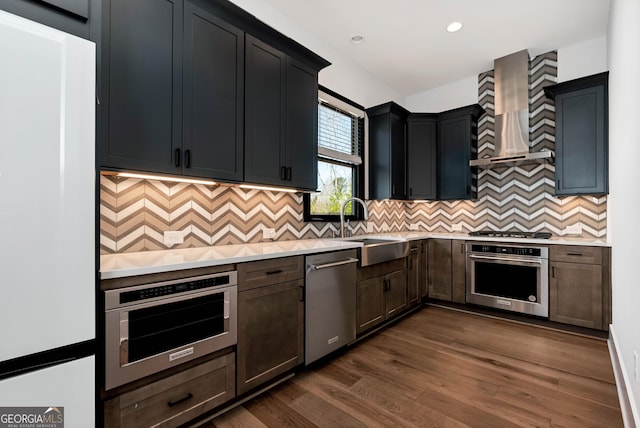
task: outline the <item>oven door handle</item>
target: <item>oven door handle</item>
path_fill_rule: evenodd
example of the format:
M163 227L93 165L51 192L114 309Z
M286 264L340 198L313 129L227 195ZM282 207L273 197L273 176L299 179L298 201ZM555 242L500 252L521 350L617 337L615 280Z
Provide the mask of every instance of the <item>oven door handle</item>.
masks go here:
M224 319L229 319L230 317L230 295L229 291L225 291L224 294Z
M505 261L516 262L526 264L541 264L544 262L539 259L519 259L504 257L496 257L482 256L470 254L467 256L472 259L478 259L496 261L496 262Z

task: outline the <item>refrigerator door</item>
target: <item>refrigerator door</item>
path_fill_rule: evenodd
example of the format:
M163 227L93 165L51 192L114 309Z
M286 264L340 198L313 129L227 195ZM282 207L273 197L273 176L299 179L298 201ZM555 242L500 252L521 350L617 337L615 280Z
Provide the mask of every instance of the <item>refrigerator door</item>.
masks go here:
M95 389L94 372L95 358L91 356L12 378L4 380L0 383L0 414L8 412L7 407L63 407L64 428L83 428L95 426Z
M0 11L0 152L0 275L3 295L0 304L0 361L95 338L95 158L94 154L95 96L95 47L93 43L7 13Z

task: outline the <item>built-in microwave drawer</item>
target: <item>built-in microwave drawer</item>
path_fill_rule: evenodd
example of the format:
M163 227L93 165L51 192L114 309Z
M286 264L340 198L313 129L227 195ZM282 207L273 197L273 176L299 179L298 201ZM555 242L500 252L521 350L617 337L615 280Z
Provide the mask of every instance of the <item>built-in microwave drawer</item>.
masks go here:
M301 255L292 257L287 257L250 262L238 264L237 268L238 276L238 292L245 291L260 287L296 280L304 277L304 269L303 271L304 259Z
M185 423L235 397L235 353L232 352L181 372L139 388L125 393L105 403L105 426L113 427L134 428L155 426L162 427L174 427Z
M549 248L549 259L552 261L587 264L598 265L602 265L602 247L578 246L550 245Z

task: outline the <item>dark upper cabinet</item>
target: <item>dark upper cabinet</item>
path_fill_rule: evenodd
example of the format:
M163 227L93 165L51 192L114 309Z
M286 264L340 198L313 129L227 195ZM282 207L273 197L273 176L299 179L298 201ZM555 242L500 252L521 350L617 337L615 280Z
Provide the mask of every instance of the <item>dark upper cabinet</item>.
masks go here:
M298 189L317 190L317 150L318 128L318 72L302 63L289 57L287 62L286 131L286 144L287 164L291 170L288 185Z
M174 152L182 148L184 157L183 172L190 175L232 181L243 181L244 101L244 32L218 18L209 12L186 1L184 14L185 22L184 32L183 91L183 137L182 146L173 146Z
M317 190L317 71L296 60L267 44L247 34L246 41L245 171L245 181L249 182L290 187L307 190Z
M438 155L437 132L438 122L436 114L420 113L415 114L411 113L407 119L407 199L415 200L420 199L432 200L437 199L438 183Z
M556 140L555 155L556 195L604 194L608 192L608 72L599 74L562 83L544 88L547 96L555 98L555 120Z
M395 103L389 102L366 110L369 121L369 198L373 200L390 199L403 199L407 198L406 181L406 139L405 135L406 121L409 112Z
M0 4L0 9L4 10L8 12L80 37L87 39L91 39L90 28L91 23L90 10L90 2L94 2L97 0L44 0L36 1L14 0L3 0Z
M182 152L174 153L174 147L181 147L182 51L182 0L156 0L108 0L103 3L104 25L107 36L103 38L102 109L102 167L164 173L180 173Z
M474 199L476 195L476 187L474 181L475 176L469 164L473 150L477 145L477 118L485 112L478 104L443 112L438 115L438 200L453 200Z
M268 184L280 185L286 181L285 132L285 115L286 55L278 50L247 34L246 39L245 126L245 181Z
M99 76L100 82L100 168L110 170L128 170L200 177L232 182L248 182L316 190L317 134L317 72L329 63L256 19L230 2L197 0L102 0L102 38Z
M241 182L243 175L243 155L244 33L189 2L146 0L135 1L111 0L109 9L109 37L105 40L108 72L102 77L108 89L102 92L108 114L104 119L102 142L103 150L102 167L137 170L160 173L169 173Z

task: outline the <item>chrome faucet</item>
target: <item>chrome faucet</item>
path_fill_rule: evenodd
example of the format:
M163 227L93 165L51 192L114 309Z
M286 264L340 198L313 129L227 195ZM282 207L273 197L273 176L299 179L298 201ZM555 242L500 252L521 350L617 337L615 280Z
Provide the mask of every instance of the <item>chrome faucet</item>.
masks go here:
M368 220L368 210L365 202L361 198L353 197L346 200L341 207L340 214L340 234L341 238L344 238L344 217L345 217L344 213L346 205L350 202L359 202L362 206L364 210L364 221ZM355 205L354 207L354 214L355 212Z

